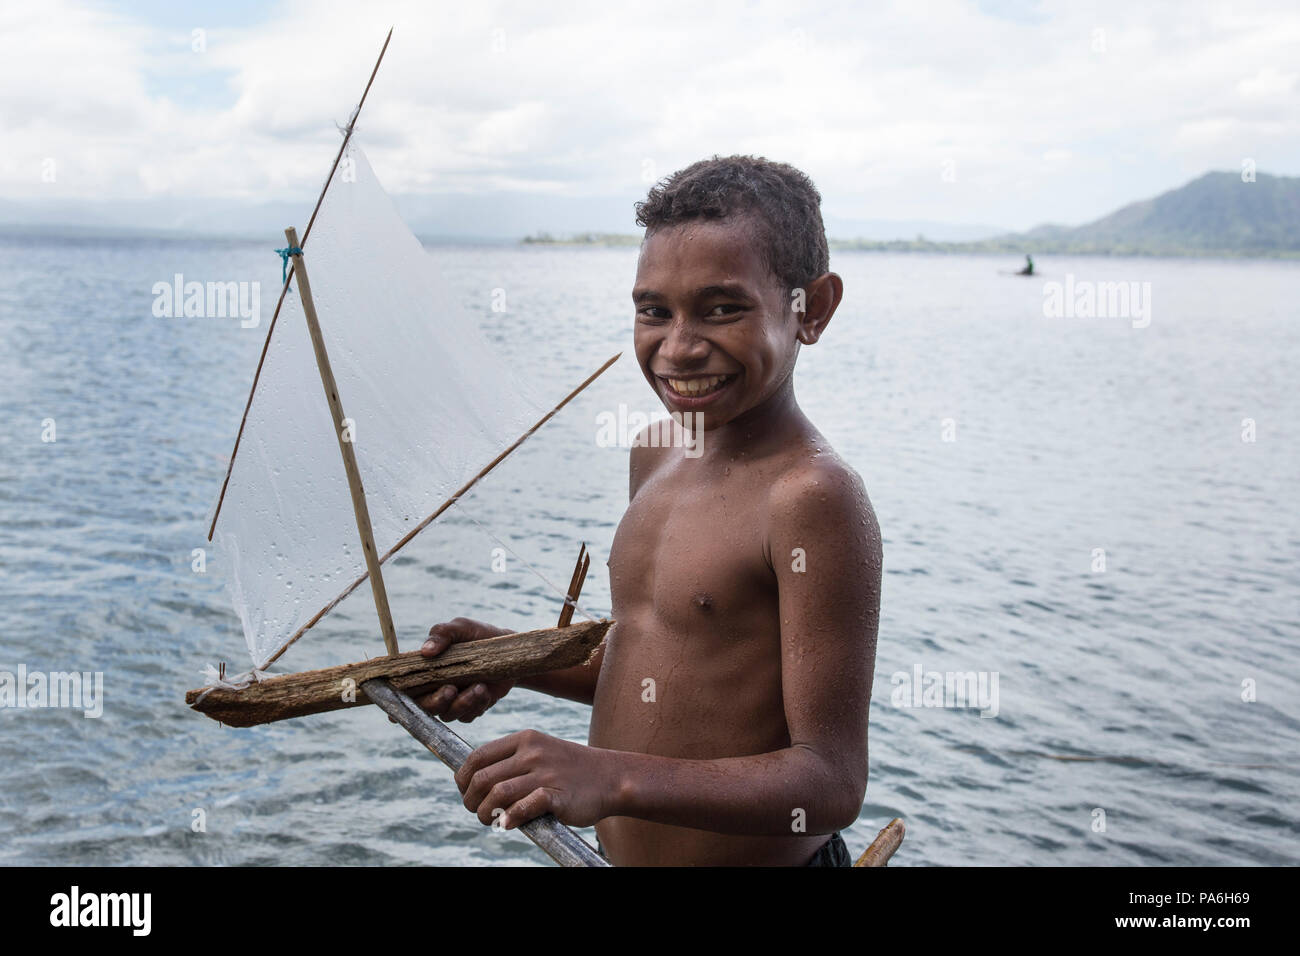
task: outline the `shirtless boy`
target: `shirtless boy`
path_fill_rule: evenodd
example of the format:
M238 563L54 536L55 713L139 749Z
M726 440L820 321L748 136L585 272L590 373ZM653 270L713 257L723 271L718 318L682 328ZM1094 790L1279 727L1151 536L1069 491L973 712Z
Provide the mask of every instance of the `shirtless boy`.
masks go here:
M678 421L668 419L654 442L644 432L630 456L630 503L615 536L608 561L615 626L588 665L538 677L520 685L593 707L586 747L528 729L480 746L455 777L466 807L487 825L500 807L508 829L549 811L571 826L595 826L604 854L616 865L847 865L848 854L837 832L857 820L867 784L868 719L877 635L881 571L880 533L862 481L798 408L791 379L800 347L818 342L842 298L842 280L830 271L819 195L807 177L791 167L745 156L697 162L654 187L637 212L645 231L633 290L635 355L648 382L669 412L701 431L688 455ZM444 687L422 698L421 706L446 720L473 720L508 692L511 684ZM505 629L461 619L433 627L422 652L433 657L452 643L506 633Z

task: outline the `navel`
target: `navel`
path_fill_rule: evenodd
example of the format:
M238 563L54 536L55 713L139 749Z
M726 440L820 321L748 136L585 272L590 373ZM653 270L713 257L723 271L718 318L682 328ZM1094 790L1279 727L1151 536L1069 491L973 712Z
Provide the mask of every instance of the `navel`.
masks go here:
M700 592L694 596L693 603L695 607L705 613L710 613L713 609L713 599L708 593Z

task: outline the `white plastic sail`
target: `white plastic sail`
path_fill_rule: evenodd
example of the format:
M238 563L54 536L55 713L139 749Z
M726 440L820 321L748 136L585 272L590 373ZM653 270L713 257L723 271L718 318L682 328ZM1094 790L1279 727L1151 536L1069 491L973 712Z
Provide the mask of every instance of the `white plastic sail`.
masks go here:
M328 189L303 254L324 339L352 436L379 555L384 554L538 419L538 407L518 389L519 378L491 351L475 324L440 287L428 254L403 222L354 140ZM260 667L366 570L342 459L295 283L284 301L249 412L216 529L216 543L229 568L229 586L255 668Z

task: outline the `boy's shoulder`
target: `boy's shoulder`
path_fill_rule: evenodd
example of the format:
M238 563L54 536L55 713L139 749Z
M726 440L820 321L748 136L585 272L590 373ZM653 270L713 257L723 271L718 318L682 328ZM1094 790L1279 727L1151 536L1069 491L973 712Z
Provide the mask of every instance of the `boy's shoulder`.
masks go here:
M820 435L783 455L771 478L768 499L770 518L776 522L803 521L814 515L820 516L819 524L828 519L834 520L855 516L868 518L874 525L874 515L863 479Z
M670 416L664 418L653 420L639 431L635 437L632 445L634 454L639 450L651 449L657 452L675 445L681 446L682 438L682 426Z
M682 427L670 417L653 421L640 430L633 440L629 458L630 488L633 497L638 488L672 449L681 452L684 440Z
M813 431L796 444L764 460L768 520L779 523L817 518L818 522L858 517L874 528L876 521L864 482L859 473L840 456L820 434ZM638 433L631 449L629 465L632 495L672 453L682 454L682 427L670 418L650 423Z
M868 593L878 593L883 547L880 528L861 475L822 440L789 459L768 487L764 533L764 559L776 572L788 567L803 571L806 561L818 561L819 566L835 566L841 580ZM791 556L801 558L798 569L790 560Z

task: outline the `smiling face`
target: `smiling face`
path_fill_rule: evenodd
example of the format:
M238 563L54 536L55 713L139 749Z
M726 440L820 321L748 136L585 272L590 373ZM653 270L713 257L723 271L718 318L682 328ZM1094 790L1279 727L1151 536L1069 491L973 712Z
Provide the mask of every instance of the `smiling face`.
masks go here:
M718 428L765 404L788 386L798 352L800 322L785 288L761 257L752 220L738 218L721 220L697 220L653 231L642 245L633 293L636 315L634 338L636 355L644 375L670 412L694 413L706 429Z

